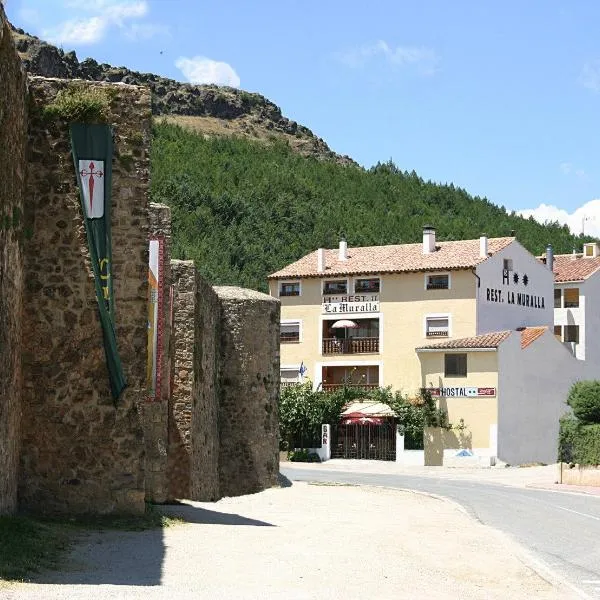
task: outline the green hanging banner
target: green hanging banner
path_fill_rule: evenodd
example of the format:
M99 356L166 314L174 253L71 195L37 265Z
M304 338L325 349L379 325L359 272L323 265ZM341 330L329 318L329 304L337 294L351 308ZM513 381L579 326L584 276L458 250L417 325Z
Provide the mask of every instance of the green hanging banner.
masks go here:
M78 124L71 124L70 130L73 158L80 192L80 196L94 277L102 330L105 353L112 396L116 401L126 386L122 365L117 348L114 321L115 316L114 309L112 274L111 221L110 215L112 179L112 131L108 125L98 124Z

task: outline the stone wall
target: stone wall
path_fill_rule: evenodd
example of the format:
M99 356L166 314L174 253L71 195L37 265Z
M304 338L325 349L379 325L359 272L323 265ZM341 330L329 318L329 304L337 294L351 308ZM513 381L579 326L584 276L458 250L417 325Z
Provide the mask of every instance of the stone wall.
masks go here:
M30 163L27 182L26 226L32 234L25 246L26 274L23 335L24 345L23 443L20 482L20 501L23 507L41 512L83 512L142 511L144 507L144 446L137 406L144 399L146 380L148 247L148 149L151 121L149 91L134 86L110 86L117 92L111 103L110 121L114 129L112 229L114 293L116 309L116 339L128 386L115 406L110 392L94 285L66 123L62 121L44 122L40 108L48 104L69 81L31 78L30 87L32 100L29 130ZM107 84L85 83L96 87Z
M222 496L233 496L256 492L276 484L279 467L278 438L279 356L279 336L280 306L279 301L265 294L236 287L215 287L221 309L221 335L219 357L220 369L219 403L219 470L220 492Z
M26 166L25 156L27 124L26 97L26 78L13 45L12 38L3 10L0 4L0 514L12 512L16 509L18 460L20 444L21 376L21 345L23 273L22 242L24 234L22 219Z
M194 398L193 380L194 366L196 273L193 261L172 260L171 265L171 273L173 290L172 353L172 384L169 408L168 436L169 440L168 459L169 487L169 499L190 498L190 471L192 406Z
M171 279L170 264L171 229L171 215L169 207L151 202L149 207L149 238L159 240L161 246L159 270L160 275L159 288L159 334L158 339L159 353L157 359L158 376L156 394L152 397L146 397L139 407L144 431L145 454L146 500L161 503L168 499L168 480L167 476L168 462L168 411L170 392L170 321L171 314L169 289Z
M219 480L219 410L218 406L220 397L219 382L220 367L218 350L221 338L221 316L218 298L212 288L196 273L194 376L194 388L192 412L192 458L190 474L190 498L199 501L212 501L221 497L221 486Z
M221 497L256 492L276 484L279 464L277 406L279 390L279 302L267 295L235 287L211 287L198 275L192 261L172 261L174 321L173 330L173 385L170 412L169 474L170 480L170 498L188 498L201 501L215 500Z

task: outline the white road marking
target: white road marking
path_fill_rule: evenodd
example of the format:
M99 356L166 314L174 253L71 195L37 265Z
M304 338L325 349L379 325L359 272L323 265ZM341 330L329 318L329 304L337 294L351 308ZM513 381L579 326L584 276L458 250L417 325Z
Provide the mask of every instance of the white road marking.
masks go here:
M555 505L557 508L573 513L599 521L600 521L600 517L595 516L584 513L564 507L556 505Z

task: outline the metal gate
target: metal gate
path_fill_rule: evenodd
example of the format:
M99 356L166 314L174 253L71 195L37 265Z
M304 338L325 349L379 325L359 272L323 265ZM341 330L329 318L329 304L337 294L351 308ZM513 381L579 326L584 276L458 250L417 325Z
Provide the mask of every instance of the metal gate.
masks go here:
M331 425L331 458L338 458L382 460L396 460L396 427L392 424L375 425L371 424L351 424L347 425Z

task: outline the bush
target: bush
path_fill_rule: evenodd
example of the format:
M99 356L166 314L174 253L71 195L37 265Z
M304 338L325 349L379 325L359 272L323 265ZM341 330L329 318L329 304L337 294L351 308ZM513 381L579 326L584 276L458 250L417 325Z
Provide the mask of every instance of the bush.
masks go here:
M115 94L114 90L99 86L89 86L75 83L58 92L53 102L44 107L43 112L45 120L52 120L61 119L70 123L78 122L83 123L104 123L108 121L110 110L110 103Z
M591 381L583 381L577 382L572 386L567 399L567 404L571 407L576 418L583 424L589 424L600 423L600 381L595 380Z
M288 460L291 462L321 462L321 461L318 455L305 449L301 449L288 452Z
M578 420L569 416L561 419L560 423L559 442L559 461L569 463L574 463L582 465L600 465L600 424L583 424Z

